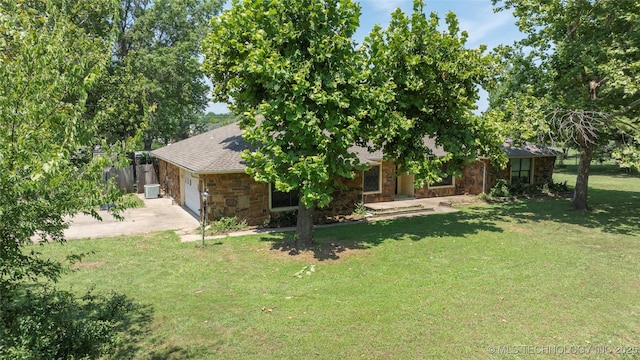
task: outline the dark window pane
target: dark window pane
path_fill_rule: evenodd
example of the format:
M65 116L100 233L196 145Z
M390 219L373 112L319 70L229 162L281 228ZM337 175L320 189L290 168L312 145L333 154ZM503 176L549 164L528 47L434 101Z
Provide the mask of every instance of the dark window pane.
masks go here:
M429 183L430 188L431 187L446 186L452 186L453 184L453 175L443 176L440 182L433 183ZM445 174L448 170L448 166L446 163L442 165L441 170Z
M453 185L453 177L454 176L450 175L446 177L443 177L441 181L436 183L430 184L429 185L433 187L442 186L449 186Z
M530 174L531 166L531 162L532 162L530 158L526 158L522 159L511 159L511 184L529 184L531 181Z
M380 166L376 165L367 170L363 172L363 179L364 177L363 186L363 192L380 192Z
M272 183L271 186L271 208L275 208L292 207L298 206L299 194L298 190L294 190L289 192L282 192L275 189Z

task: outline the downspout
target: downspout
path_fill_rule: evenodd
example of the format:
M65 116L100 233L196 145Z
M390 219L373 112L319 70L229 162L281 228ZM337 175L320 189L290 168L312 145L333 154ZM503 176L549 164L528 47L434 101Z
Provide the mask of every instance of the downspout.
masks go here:
M483 162L483 175L482 192L484 194L486 194L486 173L487 165L485 161L481 161Z

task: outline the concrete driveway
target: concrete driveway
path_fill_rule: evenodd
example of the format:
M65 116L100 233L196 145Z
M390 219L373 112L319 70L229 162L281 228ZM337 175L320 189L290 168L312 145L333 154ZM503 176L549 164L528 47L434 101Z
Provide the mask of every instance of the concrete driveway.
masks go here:
M144 202L146 207L126 210L123 214L125 220L121 221L115 220L107 211L99 210L98 212L104 221L99 221L87 215L78 215L72 218L70 227L64 232L66 239L94 238L138 234L167 230L175 230L182 234L194 232L199 225L199 221L190 213L177 204L172 204L172 199L164 198L145 199L142 193L138 195Z

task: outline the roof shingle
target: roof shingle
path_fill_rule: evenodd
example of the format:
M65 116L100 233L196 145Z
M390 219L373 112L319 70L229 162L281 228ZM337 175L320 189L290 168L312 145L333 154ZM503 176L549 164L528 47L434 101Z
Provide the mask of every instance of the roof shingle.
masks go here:
M246 168L245 162L240 158L243 151L250 148L249 144L242 138L242 131L237 123L223 126L150 152L156 157L193 172L200 173L227 173L244 172ZM532 157L555 156L559 153L546 147L527 142L517 145L510 139L504 142L502 147L509 157ZM382 151L369 152L365 147L353 146L348 151L355 153L361 163L376 163L384 158ZM447 154L441 146L436 146L434 139L426 137L424 139L426 145L433 150L434 155L439 156Z

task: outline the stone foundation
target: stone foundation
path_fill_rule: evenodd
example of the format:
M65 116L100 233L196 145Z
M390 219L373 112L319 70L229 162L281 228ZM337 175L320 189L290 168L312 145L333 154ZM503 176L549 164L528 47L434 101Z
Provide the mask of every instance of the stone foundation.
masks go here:
M268 184L255 182L249 175L242 173L235 173L231 174L215 174L199 175L203 179L207 190L210 194L207 205L207 219L214 220L224 217L237 217L239 221L246 220L247 224L253 226L262 224L269 219L269 188Z
M161 190L164 196L171 197L176 202L181 205L185 205L181 203L180 180L180 170L178 167L163 160L159 160L158 165L159 181L161 186Z

